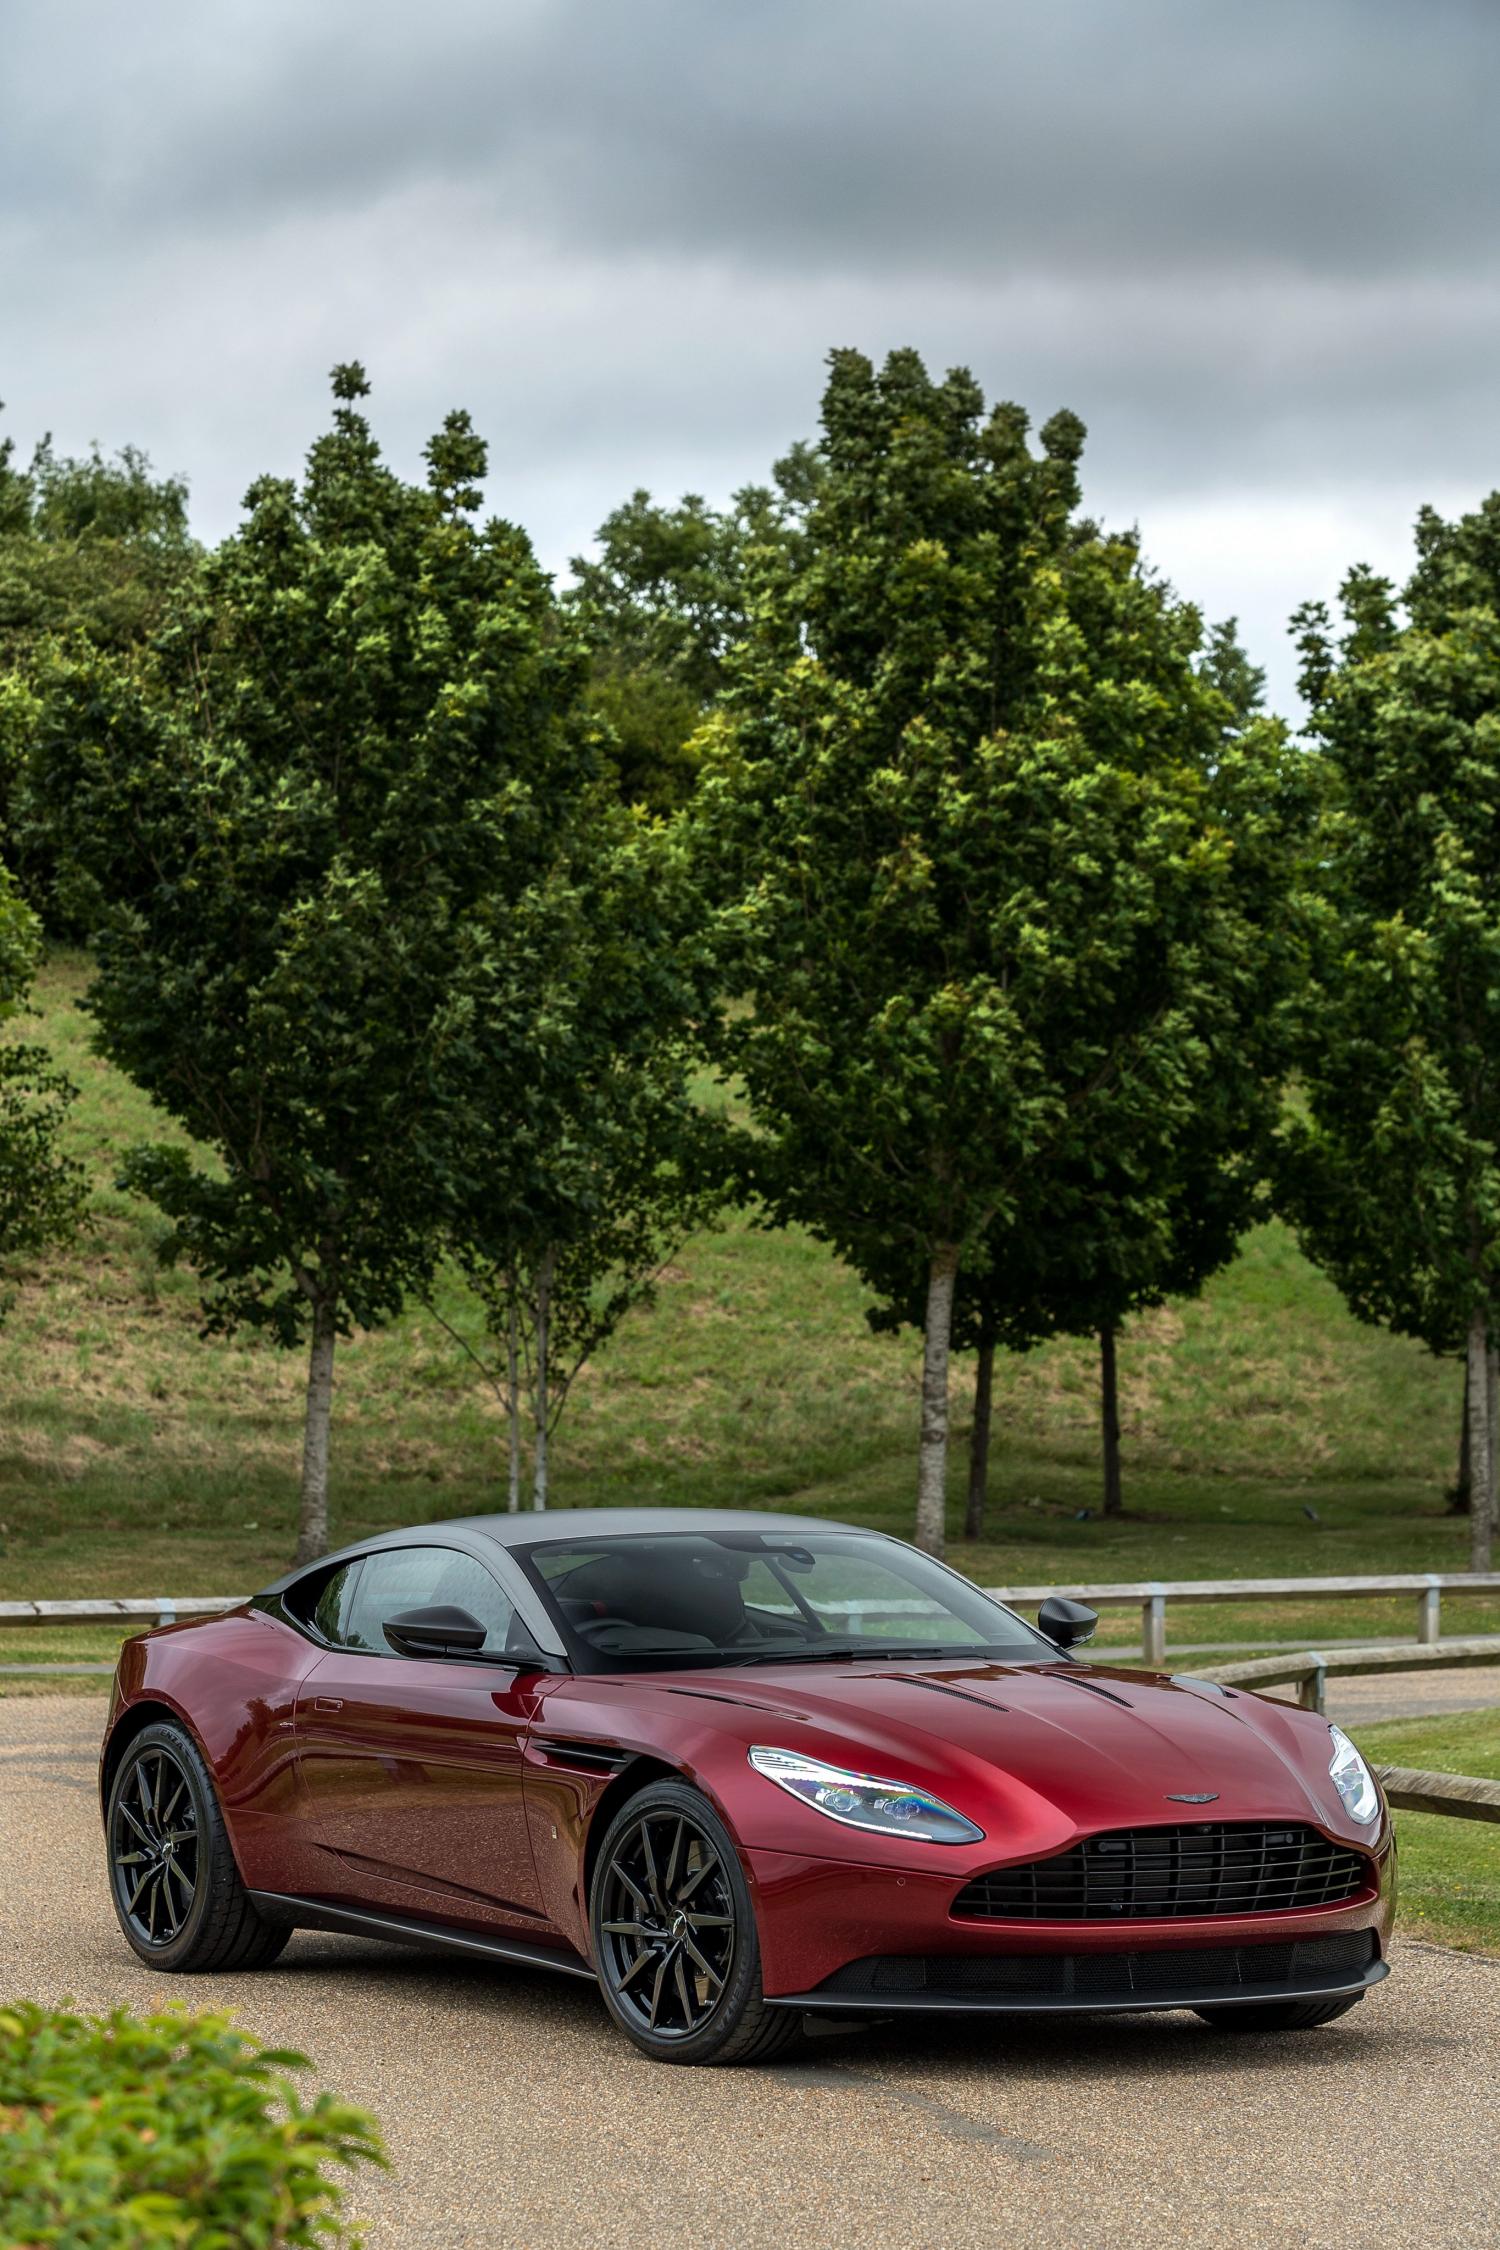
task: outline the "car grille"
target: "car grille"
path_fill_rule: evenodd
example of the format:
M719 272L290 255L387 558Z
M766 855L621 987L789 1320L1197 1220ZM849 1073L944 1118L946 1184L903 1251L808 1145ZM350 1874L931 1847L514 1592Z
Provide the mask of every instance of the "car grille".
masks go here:
M1097 1921L1256 1914L1339 1904L1358 1895L1371 1882L1370 1862L1360 1852L1335 1844L1308 1826L1214 1823L1114 1832L1095 1836L1050 1859L997 1869L974 1880L956 1896L951 1912L958 1917L1014 1920Z
M1367 1930L1287 1943L1075 1955L873 1956L846 1965L821 1985L818 1992L866 1999L926 1996L956 2000L1077 1998L1083 2004L1185 1992L1228 1992L1267 1985L1308 1984L1364 1971L1375 1958L1375 1933Z

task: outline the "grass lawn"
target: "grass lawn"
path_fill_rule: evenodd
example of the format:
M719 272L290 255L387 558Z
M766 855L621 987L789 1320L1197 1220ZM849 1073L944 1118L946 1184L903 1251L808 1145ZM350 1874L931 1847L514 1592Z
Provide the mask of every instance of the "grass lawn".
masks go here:
M1396 1815L1400 1866L1399 1932L1463 1949L1500 1952L1500 1825L1400 1810ZM1418 1720L1388 1722L1357 1729L1360 1749L1375 1763L1500 1780L1500 1709Z
M1354 1321L1281 1226L1262 1228L1199 1302L1175 1304L1133 1324L1120 1347L1128 1515L1099 1520L1094 1353L1086 1344L1060 1342L998 1369L992 1507L986 1540L951 1552L981 1583L1462 1568L1467 1526L1444 1513L1462 1387L1457 1367ZM57 954L39 980L40 1032L83 1089L69 1131L93 1181L91 1231L74 1247L11 1279L0 1341L0 1597L246 1592L284 1569L292 1548L300 1431L301 1359L253 1339L202 1340L192 1275L157 1268L158 1218L112 1184L120 1151L134 1139L172 1136L138 1092L88 1052L81 956ZM808 1236L735 1223L685 1246L651 1311L636 1315L579 1383L555 1444L555 1495L562 1506L642 1501L787 1506L907 1532L912 1518L919 1365L916 1339L872 1336L861 1282ZM491 1507L503 1489L503 1429L493 1403L431 1315L415 1310L392 1328L341 1345L335 1388L334 1536ZM1271 1640L1411 1632L1412 1604L1172 1613L1175 1638ZM960 1518L972 1370L956 1372L953 1529ZM1500 1603L1451 1602L1446 1630L1500 1628ZM1133 1615L1108 1613L1100 1641L1123 1646L1139 1631ZM466 1333L478 1333L472 1310L454 1288L442 1308Z

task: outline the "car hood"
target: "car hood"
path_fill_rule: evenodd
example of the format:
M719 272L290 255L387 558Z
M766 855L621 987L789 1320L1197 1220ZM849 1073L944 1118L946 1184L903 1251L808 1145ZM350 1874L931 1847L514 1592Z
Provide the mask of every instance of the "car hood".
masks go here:
M714 1706L714 1729L746 1745L756 1741L800 1750L835 1764L932 1789L993 1835L1012 1832L1033 1851L1111 1827L1221 1820L1305 1820L1368 1850L1373 1837L1351 1821L1330 1779L1327 1723L1294 1708L1206 1682L1070 1663L1018 1666L946 1663L768 1667L679 1678L666 1692Z

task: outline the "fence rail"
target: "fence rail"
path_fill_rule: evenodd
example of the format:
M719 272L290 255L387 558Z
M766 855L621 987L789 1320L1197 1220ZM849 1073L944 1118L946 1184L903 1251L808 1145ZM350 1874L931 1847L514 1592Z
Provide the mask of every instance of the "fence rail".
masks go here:
M1146 1665L1163 1666L1167 1653L1167 1616L1169 1603L1209 1604L1279 1600L1332 1601L1412 1596L1416 1603L1416 1646L1427 1649L1441 1644L1442 1594L1500 1593L1500 1572L1488 1573L1418 1573L1366 1576L1124 1582L1100 1585L1052 1584L991 1587L983 1590L1012 1607L1033 1606L1053 1594L1065 1594L1099 1608L1139 1608L1144 1659ZM219 1613L238 1606L246 1596L0 1602L0 1629L164 1623Z
M1500 1636L1467 1639L1454 1639L1436 1646L1374 1647L1302 1652L1251 1659L1204 1668L1200 1676L1223 1685L1239 1685L1257 1690L1278 1685L1297 1685L1301 1707L1323 1714L1326 1710L1327 1678L1454 1668L1500 1663Z
M66 1627L167 1624L188 1618L217 1615L241 1605L247 1597L156 1597L131 1599L47 1600L26 1602L0 1601L0 1630L30 1627Z
M1391 1803L1398 1808L1500 1824L1500 1783L1484 1779L1394 1767L1375 1767L1375 1771Z
M996 1587L983 1589L1012 1608L1034 1604L1053 1594L1064 1594L1098 1608L1138 1607L1141 1614L1143 1653L1147 1665L1161 1666L1166 1660L1168 1604L1173 1601L1203 1604L1273 1600L1308 1600L1379 1599L1402 1594L1416 1598L1416 1642L1422 1646L1436 1645L1441 1639L1441 1606L1443 1593L1500 1593L1499 1573L1418 1573L1370 1576L1243 1579L1079 1585L1060 1584Z

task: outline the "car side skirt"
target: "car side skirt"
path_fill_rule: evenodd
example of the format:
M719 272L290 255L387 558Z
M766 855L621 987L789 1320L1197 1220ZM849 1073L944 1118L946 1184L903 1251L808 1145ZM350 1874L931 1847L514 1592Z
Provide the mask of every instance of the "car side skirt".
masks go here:
M316 1898L254 1889L247 1896L265 1919L291 1923L296 1927L359 1936L390 1943L421 1945L432 1949L550 1970L595 1983L594 1968L575 1956L517 1939L497 1937L450 1925L374 1912Z
M1346 1972L1335 1979L1298 1978L1227 1987L1210 1985L1164 1992L1110 1996L981 1994L808 1992L803 1994L765 1996L766 2007L838 2014L1066 2014L1137 2013L1257 2004L1269 2001L1330 1999L1360 1995L1388 1976L1389 1964L1376 1959L1352 1978Z

